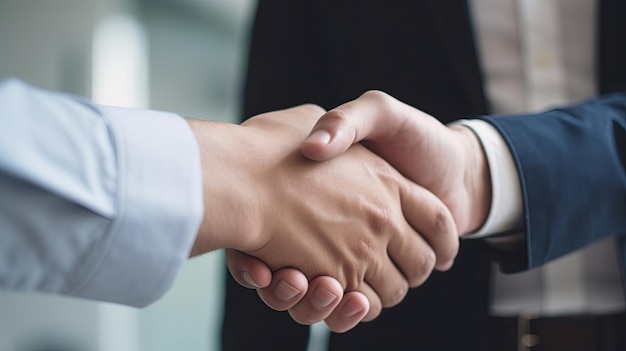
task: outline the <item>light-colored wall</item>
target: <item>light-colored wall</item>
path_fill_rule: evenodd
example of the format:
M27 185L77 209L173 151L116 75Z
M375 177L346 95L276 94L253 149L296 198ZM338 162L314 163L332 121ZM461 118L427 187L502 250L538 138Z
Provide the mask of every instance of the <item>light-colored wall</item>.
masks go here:
M238 120L240 91L247 52L247 41L252 12L256 3L252 0L212 0L208 1L186 0L164 0L158 1L144 0L139 7L140 16L148 31L149 40L151 108L176 111L187 117L226 120Z
M90 78L89 73L89 63L91 56L90 36L85 34L91 32L96 15L93 1L71 0L40 1L32 0L2 0L0 4L0 78L15 76L45 88L66 90L77 93L89 93Z

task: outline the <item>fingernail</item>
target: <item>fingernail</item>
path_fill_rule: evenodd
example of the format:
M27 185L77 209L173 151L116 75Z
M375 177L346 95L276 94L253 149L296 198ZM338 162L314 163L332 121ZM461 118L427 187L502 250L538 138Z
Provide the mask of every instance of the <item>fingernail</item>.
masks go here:
M300 293L300 291L282 279L278 282L278 283L276 287L276 295L280 298L285 301L289 301L290 300Z
M331 138L330 134L326 130L320 129L319 129L307 137L305 141L306 143L321 144L325 145L329 144Z
M261 286L253 280L249 273L247 271L243 271L241 274L243 280L250 285L255 288L260 288Z
M323 287L318 287L313 293L311 297L311 302L316 308L321 310L327 307L337 299L337 296L327 289Z
M359 305L355 303L347 303L343 306L342 311L343 315L348 318L352 317L362 312L363 310L360 305Z

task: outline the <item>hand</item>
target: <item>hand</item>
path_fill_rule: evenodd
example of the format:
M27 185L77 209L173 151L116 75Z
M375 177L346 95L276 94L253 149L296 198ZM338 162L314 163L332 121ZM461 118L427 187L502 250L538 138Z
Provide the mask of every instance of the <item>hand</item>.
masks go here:
M361 142L388 162L411 180L425 187L441 198L451 211L461 235L469 233L480 227L485 220L490 206L491 188L488 166L480 143L469 129L461 126L446 127L434 118L379 91L370 91L355 100L340 106L325 114L317 123L301 147L302 153L312 160L323 161L338 156L355 143ZM259 261L249 259L246 263L247 270L265 278L268 282L272 279L271 272ZM282 307L276 285L259 289L259 294L274 305ZM278 277L278 273L283 274L293 281L304 281L302 273L291 270L287 272L274 272L274 282ZM337 312L332 322L337 325L351 325L351 320L339 318ZM437 269L444 270L453 265L451 261L438 261ZM320 282L310 281L309 289ZM245 282L238 281L244 286L253 287ZM306 292L307 286L303 285L299 288ZM333 283L330 278L324 284ZM314 298L308 295L304 300Z
M296 150L322 111L313 105L296 108L257 116L240 126L229 124L195 121L189 121L200 145L204 178L205 216L194 247L194 254L224 247L239 250L264 261L272 269L293 267L303 272L308 279L327 276L336 277L343 290L363 293L371 303L365 319L369 320L377 316L381 308L397 304L405 295L408 288L422 284L438 261L450 261L458 248L457 231L448 209L431 193L407 180L385 162L358 145L332 161L320 163L307 160ZM312 307L298 303L291 310L306 311ZM441 258L435 255L434 250L442 253ZM317 321L309 318L304 323ZM327 318L318 314L315 318Z
M452 212L460 234L464 235L478 229L486 219L489 210L491 195L491 186L488 166L484 152L476 136L467 128L459 125L447 127L431 116L399 101L381 91L369 91L357 99L340 106L326 113L317 123L301 147L302 153L310 159L320 161L329 160L343 153L354 143L361 142L374 152L386 160L410 180L427 188L440 198Z

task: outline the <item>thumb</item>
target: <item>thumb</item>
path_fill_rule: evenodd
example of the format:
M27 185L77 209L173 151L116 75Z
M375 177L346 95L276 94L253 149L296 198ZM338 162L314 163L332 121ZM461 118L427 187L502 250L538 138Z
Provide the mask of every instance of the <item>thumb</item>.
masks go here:
M307 158L317 161L322 161L334 158L344 152L353 144L364 140L379 141L396 133L403 122L404 114L393 112L402 107L402 103L390 96L380 91L368 91L357 99L344 104L324 114L318 121L301 146L301 151Z
M235 281L245 287L252 289L264 288L269 286L272 280L272 271L268 266L258 259L236 250L230 249L226 249L225 252L226 263L228 269Z
M356 127L350 117L345 115L343 111L339 107L324 114L316 124L309 135L302 144L301 149L302 153L308 158L315 161L323 161L331 159L343 153L354 143L359 141L356 137Z

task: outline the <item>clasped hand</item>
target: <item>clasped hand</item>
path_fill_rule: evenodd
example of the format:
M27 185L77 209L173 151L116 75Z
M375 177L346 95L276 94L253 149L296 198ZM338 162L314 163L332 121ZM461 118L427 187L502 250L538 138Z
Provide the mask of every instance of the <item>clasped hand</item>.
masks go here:
M469 210L476 179L467 176L466 168L484 170L480 163L454 159L441 163L477 143L463 131L447 128L432 118L380 92L368 92L358 99L326 113L317 106L307 105L257 116L238 126L226 124L203 128L200 122L190 122L200 144L205 185L205 217L193 252L199 253L222 247L227 248L227 264L232 275L241 285L256 289L267 305L278 310L287 310L298 323L309 324L324 320L331 330L341 332L348 330L362 320L367 321L376 318L383 307L393 306L403 299L409 287L417 287L425 281L434 269L445 270L450 268L458 250L459 232L464 233L480 225L482 219ZM211 167L216 161L229 165L216 170ZM219 241L213 233L222 233Z

